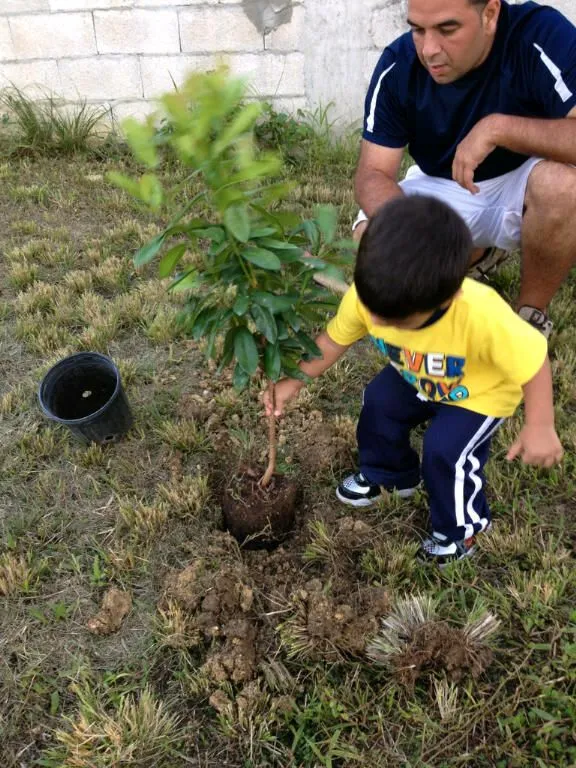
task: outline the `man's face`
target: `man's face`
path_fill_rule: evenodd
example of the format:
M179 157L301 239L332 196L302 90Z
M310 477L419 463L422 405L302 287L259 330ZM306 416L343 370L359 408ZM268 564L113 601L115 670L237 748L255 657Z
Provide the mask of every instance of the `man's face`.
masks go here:
M408 22L412 30L414 42L420 60L435 81L441 85L453 82L480 65L486 58L491 50L495 35L500 8L500 0L489 0L486 6L472 4L467 0L408 0Z

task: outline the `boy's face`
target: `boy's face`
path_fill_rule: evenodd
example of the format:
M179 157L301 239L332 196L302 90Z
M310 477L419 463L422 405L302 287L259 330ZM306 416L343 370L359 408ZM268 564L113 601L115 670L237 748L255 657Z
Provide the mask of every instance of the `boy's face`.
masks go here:
M415 313L405 318L397 319L385 319L371 313L371 318L374 324L380 326L397 328L403 330L416 330L422 328L435 313L432 310L431 312Z

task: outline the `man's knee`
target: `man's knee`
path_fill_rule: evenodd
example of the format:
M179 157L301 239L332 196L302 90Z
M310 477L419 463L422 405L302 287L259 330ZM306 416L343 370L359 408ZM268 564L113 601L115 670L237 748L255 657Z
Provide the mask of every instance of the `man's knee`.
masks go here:
M353 233L353 240L356 242L360 242L365 231L368 225L368 221L362 221L354 228Z
M568 165L551 161L543 161L534 167L528 182L526 196L526 211L537 213L540 220L553 220L562 223L567 223L567 213L570 217L569 221L573 221L573 214L576 203L576 168Z

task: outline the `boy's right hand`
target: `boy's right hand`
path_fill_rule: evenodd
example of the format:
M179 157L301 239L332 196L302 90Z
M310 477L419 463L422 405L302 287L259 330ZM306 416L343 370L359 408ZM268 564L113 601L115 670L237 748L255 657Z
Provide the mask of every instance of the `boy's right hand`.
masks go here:
M265 408L266 416L273 415L277 417L283 415L284 409L286 404L297 395L304 386L304 382L290 378L285 378L276 383L274 387L274 392L275 408L273 405L271 395L271 388L267 388L263 394L262 398Z

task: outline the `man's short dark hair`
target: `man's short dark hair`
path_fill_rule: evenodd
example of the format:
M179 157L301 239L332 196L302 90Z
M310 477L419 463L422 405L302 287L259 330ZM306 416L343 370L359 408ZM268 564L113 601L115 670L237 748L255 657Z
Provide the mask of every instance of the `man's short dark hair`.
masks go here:
M451 208L440 200L425 196L403 196L388 202L373 216L361 240L355 270L354 279L359 299L371 313L384 319L403 319L411 315L436 310L457 293L468 271L472 249L471 234L463 219Z

